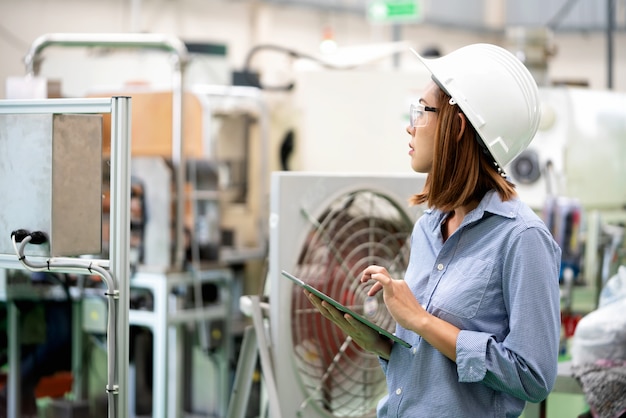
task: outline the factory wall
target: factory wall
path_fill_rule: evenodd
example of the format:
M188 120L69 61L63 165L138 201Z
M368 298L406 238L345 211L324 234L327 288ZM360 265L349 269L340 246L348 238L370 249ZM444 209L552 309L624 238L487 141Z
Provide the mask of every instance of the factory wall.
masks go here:
M365 18L356 14L324 12L310 8L264 3L260 1L189 0L0 0L0 53L2 60L0 67L0 97L5 97L5 80L10 76L24 75L23 58L32 42L41 34L57 32L148 32L172 34L186 41L219 43L227 47L226 63L228 70L241 69L248 53L254 45L265 44L278 45L311 54L318 53L324 28L332 28L338 46L351 46L403 40L410 42L417 50L436 45L444 53L467 43L484 41L505 44L503 28L483 31L418 24L403 25L395 34L392 25L371 25ZM549 74L552 80L588 83L593 89L603 89L607 86L606 49L606 35L603 31L579 32L556 32L554 39L556 53L549 65ZM56 67L42 67L42 75L57 75L74 82L86 79L85 83L97 83L97 77L73 71L73 56L67 51L51 48L46 55L50 60L57 59ZM292 62L285 54L267 52L255 58L253 65L262 71L262 78L268 82L278 81L288 76ZM615 33L614 51L613 84L615 90L626 91L626 34L623 30ZM390 58L376 64L381 68L391 68L397 64ZM409 67L415 63L403 56L399 63L400 67ZM46 74L53 69L61 74Z

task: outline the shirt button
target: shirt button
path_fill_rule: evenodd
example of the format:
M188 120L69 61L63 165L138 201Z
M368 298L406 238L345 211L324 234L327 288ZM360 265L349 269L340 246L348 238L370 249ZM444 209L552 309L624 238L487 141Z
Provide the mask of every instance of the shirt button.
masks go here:
M399 395L400 395L402 391L401 388L397 388L399 389L396 389L396 394Z
M440 263L440 264L437 265L437 269L440 271L442 271L444 267L444 265Z
M412 354L416 354L417 350L414 346L411 351L412 351Z

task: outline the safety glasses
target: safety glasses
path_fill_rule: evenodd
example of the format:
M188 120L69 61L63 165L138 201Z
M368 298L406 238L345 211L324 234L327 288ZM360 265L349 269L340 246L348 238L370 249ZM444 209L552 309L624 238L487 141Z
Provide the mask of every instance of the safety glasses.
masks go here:
M409 112L410 118L410 126L414 128L424 126L428 124L429 114L428 112L437 113L437 108L426 106L422 104L411 104Z

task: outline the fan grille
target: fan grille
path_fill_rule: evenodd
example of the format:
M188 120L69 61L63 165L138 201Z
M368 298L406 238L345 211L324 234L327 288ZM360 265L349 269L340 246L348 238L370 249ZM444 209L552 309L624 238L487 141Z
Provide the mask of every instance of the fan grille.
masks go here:
M311 221L312 227L307 236L298 260L295 270L299 277L373 322L390 331L394 331L395 323L385 308L381 292L374 297L368 297L367 292L372 284L361 285L358 279L362 271L369 265L375 264L386 267L394 278L402 278L408 262L409 238L413 224L405 212L386 196L368 190L360 190L342 196L331 203L326 211L317 220L305 213ZM297 367L302 384L308 396L302 407L312 404L332 417L374 417L377 402L386 392L385 379L376 356L361 349L343 332L315 310L299 288L294 286L292 302L292 333Z

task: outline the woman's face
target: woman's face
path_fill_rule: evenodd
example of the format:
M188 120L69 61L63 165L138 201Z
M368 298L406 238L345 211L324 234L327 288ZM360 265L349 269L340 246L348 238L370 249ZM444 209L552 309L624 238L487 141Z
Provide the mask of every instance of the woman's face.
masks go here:
M434 144L438 113L432 112L427 112L427 121L426 125L413 127L409 125L406 130L411 136L409 155L411 158L411 166L414 171L421 173L427 173L431 171L434 153ZM423 105L438 108L439 104L436 99L439 88L435 83L430 81L418 102Z

